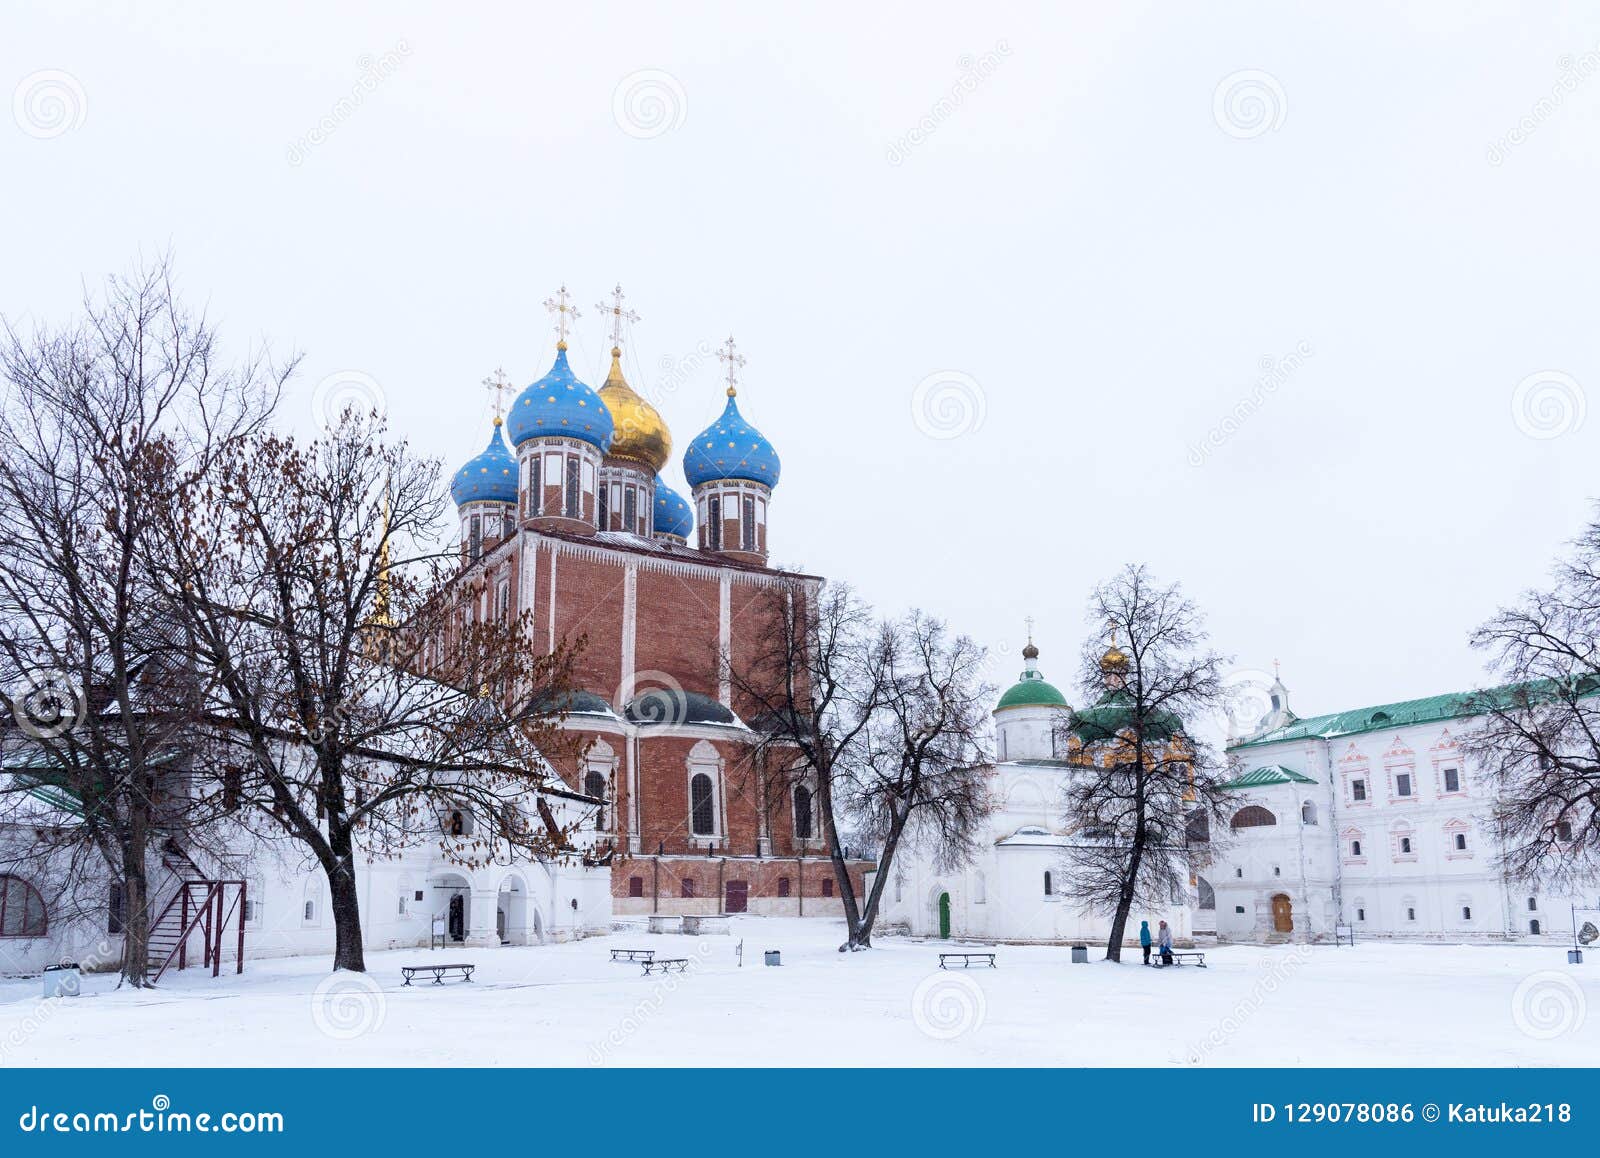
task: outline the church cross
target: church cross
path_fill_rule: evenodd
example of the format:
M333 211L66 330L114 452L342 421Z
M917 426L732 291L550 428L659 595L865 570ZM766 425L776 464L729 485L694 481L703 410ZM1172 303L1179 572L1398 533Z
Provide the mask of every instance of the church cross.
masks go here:
M506 393L512 389L511 385L507 379L503 368L497 368L493 374L483 380L482 384L491 394L496 425L502 421L504 410L504 398Z
M717 352L717 357L727 364L727 393L730 398L737 394L737 378L739 369L746 364L746 358L737 352L736 344L734 339L731 335Z
M547 311L557 315L556 326L560 343L565 345L570 324L581 316L577 307L569 303L569 293L564 283L556 295L546 299L543 304Z
M1033 637L1034 617L1030 616L1025 617L1025 622L1027 629L1027 637L1029 645L1033 643Z
M611 342L614 347L620 347L623 340L623 323L633 324L641 319L637 313L623 306L624 292L619 284L614 287L610 306L603 302L597 304L597 309L612 316Z

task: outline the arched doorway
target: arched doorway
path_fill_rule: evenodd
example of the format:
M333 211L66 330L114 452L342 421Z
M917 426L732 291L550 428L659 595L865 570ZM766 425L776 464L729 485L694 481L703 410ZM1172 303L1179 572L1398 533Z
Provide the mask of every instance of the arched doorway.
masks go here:
M950 896L948 892L940 892L938 899L939 936L943 939L949 939L951 932L950 907Z
M1288 895L1280 893L1273 896L1271 900L1271 906L1274 932L1281 933L1288 933L1294 930L1291 899Z

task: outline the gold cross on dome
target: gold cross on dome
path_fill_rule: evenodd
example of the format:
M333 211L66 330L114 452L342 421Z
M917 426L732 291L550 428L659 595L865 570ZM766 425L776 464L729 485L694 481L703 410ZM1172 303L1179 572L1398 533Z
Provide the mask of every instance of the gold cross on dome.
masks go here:
M611 304L597 303L596 308L604 313L608 313L612 316L611 343L614 347L620 347L623 340L623 323L633 324L640 320L640 316L635 312L623 306L624 292L619 283L613 290Z
M727 395L731 397L736 396L738 370L746 364L746 358L737 352L736 344L734 338L730 335L721 348L717 351L717 355L727 366Z
M560 343L565 344L570 324L581 316L576 306L569 303L569 294L567 288L563 283L556 295L546 299L543 304L547 311L557 315L556 327Z
M503 368L497 368L493 374L483 380L482 384L491 394L496 426L501 423L504 412L504 394L512 389L511 384L507 379Z

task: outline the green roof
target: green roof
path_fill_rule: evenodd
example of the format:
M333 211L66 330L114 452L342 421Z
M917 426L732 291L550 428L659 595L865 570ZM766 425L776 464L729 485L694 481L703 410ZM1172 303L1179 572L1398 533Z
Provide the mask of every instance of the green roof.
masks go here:
M1123 688L1109 690L1093 707L1074 713L1070 731L1085 744L1112 739L1133 726L1135 713L1132 695ZM1183 733L1183 722L1173 713L1159 710L1150 714L1145 721L1145 735L1150 738L1170 738Z
M1314 779L1281 765L1270 765L1257 768L1221 786L1225 790L1244 789L1291 783L1315 784Z
M1036 676L1025 676L1003 694L996 706L995 711L1021 707L1067 707L1067 701L1057 688Z
M1338 737L1473 716L1481 713L1481 708L1473 706L1486 698L1511 705L1513 694L1525 691L1537 692L1541 684L1511 684L1476 692L1451 693L1385 704L1291 721L1283 726L1229 745L1230 751L1301 739L1332 739ZM1600 693L1600 681L1593 676L1584 676L1579 681L1579 694L1585 696ZM1552 688L1559 685L1543 684Z

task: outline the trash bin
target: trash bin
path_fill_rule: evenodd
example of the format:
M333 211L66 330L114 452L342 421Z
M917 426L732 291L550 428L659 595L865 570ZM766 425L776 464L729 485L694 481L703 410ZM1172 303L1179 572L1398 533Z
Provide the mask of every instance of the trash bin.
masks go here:
M1581 949L1570 949L1567 955L1568 963L1576 965L1583 963L1583 953Z
M81 991L81 975L78 963L63 963L45 967L43 974L43 997L77 997Z
M1073 945L1071 948L1071 963L1088 963L1088 950L1086 945Z
M764 961L766 966L781 966L781 955L780 951L767 950L764 954Z

